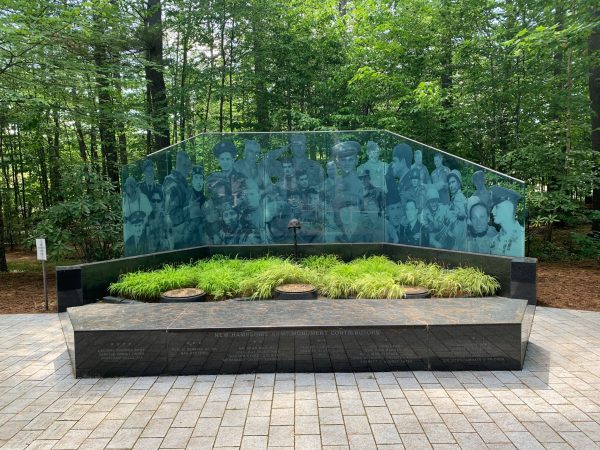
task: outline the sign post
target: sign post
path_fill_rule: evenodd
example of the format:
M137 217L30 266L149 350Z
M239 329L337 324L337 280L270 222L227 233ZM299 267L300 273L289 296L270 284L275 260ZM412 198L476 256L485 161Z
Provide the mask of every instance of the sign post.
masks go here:
M47 280L45 262L47 261L46 244L45 238L44 237L36 239L37 260L42 262L43 279L44 289L45 309L47 312L49 308L48 303Z

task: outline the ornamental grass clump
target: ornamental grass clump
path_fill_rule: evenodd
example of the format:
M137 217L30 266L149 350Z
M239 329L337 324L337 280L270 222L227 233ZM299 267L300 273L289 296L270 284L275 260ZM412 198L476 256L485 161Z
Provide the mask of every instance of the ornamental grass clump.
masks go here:
M162 293L172 289L194 287L202 289L214 300L238 297L250 297L254 299L272 298L276 287L287 283L310 284L316 287L321 295L331 298L375 298L391 299L404 297L406 286L421 286L431 290L433 295L439 297L454 297L462 295L477 296L492 295L499 289L499 282L479 269L466 267L449 270L438 265L415 261L396 263L383 256L375 256L359 258L349 263L344 263L335 255L309 256L298 262L277 257L266 257L249 260L217 256L191 264L176 266L166 265L161 269L149 272L135 272L122 275L118 282L111 284L109 293L144 301L157 301Z
M118 282L111 284L109 288L109 293L125 297L145 301L157 301L162 293L169 290L196 286L197 272L195 265L181 265L177 267L170 265L165 265L162 269L150 272L145 272L141 271L128 273L121 276Z
M329 270L336 266L343 264L337 255L318 255L306 257L300 260L300 265L306 268L311 269L318 271L322 273L325 271Z
M445 280L450 284L455 285L458 289L458 294L463 294L474 296L485 296L494 294L500 287L499 282L493 277L484 273L480 269L469 267L461 267L446 272L444 275Z
M276 287L283 284L293 283L312 284L317 277L316 273L314 270L303 267L294 263L289 260L283 260L266 268L265 267L251 275L242 282L241 289L242 294L255 299L263 299L272 298Z

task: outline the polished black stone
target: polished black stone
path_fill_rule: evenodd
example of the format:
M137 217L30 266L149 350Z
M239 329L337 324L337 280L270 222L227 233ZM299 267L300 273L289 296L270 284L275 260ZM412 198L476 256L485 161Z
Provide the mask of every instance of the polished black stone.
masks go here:
M207 303L122 305L98 304L68 309L74 331L76 376L80 377L99 376L134 376L164 374L178 375L259 372L299 372L421 370L455 370L460 368L474 370L519 369L522 364L522 328L526 313L527 301L497 297L489 298L392 300L294 300L282 302L228 301Z
M527 299L530 305L536 305L537 283L537 260L533 258L513 258L511 262L511 278L510 297Z
M56 268L56 288L58 295L58 312L65 312L68 307L79 306L83 305L81 270L81 266L65 266Z

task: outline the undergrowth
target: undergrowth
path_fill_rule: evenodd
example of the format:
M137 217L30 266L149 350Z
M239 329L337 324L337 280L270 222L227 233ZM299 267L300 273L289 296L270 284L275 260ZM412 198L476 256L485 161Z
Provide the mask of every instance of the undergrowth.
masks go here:
M380 298L384 299L403 298L407 286L422 286L430 289L435 296L444 297L492 295L499 289L498 280L478 269L470 267L447 269L438 265L415 261L396 263L383 256L363 257L344 264L336 255L309 256L297 262L277 257L267 257L249 260L217 256L193 263L176 266L166 265L161 269L149 272L140 271L125 274L108 288L110 293L124 297L145 301L157 301L162 293L168 290L187 287L198 287L215 300L238 297L250 297L256 299L272 298L275 288L279 285L287 283L302 283L315 285L321 295L331 298Z

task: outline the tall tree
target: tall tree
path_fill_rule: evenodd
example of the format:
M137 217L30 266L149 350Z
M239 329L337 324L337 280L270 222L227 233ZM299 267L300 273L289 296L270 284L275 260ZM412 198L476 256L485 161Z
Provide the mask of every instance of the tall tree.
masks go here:
M144 69L146 80L147 112L150 119L151 128L149 132L148 153L162 149L170 145L169 113L164 72L162 11L161 0L147 0L144 22L143 39L146 60Z
M593 168L596 180L600 180L600 7L596 4L592 10L592 17L595 22L595 26L588 40L588 50L591 63L589 73L589 93L591 105L591 140L594 164ZM600 187L597 181L593 187L593 208L598 216L593 220L592 229L595 233L600 233Z

